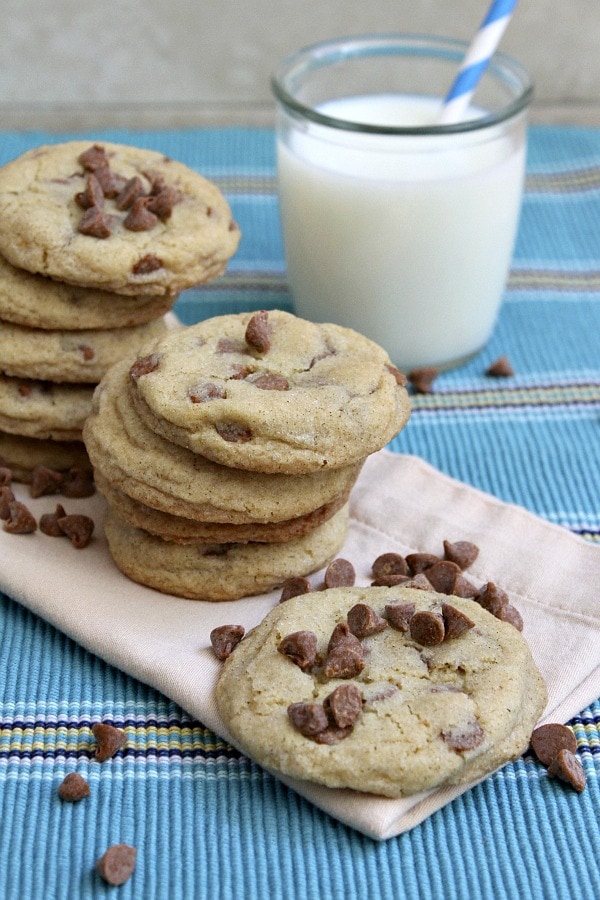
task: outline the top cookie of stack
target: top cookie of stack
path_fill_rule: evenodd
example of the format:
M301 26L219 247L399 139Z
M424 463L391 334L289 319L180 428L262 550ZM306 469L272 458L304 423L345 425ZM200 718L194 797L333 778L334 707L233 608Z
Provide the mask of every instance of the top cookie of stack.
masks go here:
M75 141L33 149L0 169L0 455L24 480L35 465L62 466L82 460L81 430L90 408L93 389L112 364L166 331L164 316L172 307L181 289L210 280L223 271L241 236L228 205L217 187L189 168L152 151L121 145Z

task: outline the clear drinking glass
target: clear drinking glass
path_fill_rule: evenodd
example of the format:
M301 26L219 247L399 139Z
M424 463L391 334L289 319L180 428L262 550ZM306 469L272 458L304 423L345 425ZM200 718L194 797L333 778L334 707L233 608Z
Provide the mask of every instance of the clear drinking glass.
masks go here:
M452 39L409 35L379 35L333 40L300 50L280 63L271 82L277 105L277 157L281 216L288 275L296 314L312 320L336 322L363 333L384 347L396 365L405 370L426 365L449 367L469 359L483 347L493 331L509 271L520 213L525 168L527 111L533 88L525 68L507 56L495 54L475 93L476 105L470 107L465 122L437 125L435 119L468 45Z

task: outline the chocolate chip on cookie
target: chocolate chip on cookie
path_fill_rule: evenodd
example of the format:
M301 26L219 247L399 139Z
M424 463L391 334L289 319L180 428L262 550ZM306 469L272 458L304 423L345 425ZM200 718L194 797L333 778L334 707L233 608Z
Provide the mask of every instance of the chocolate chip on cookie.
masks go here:
M317 638L313 631L301 630L292 633L283 638L279 643L277 647L277 651L288 658L304 671L310 668L315 664L317 652Z
M387 621L381 616L370 606L364 603L357 603L349 611L347 617L349 628L351 633L360 640L364 638L382 632L387 626Z
M409 631L412 638L416 641L424 646L435 646L444 642L445 632L445 628L443 616L439 613L429 610L422 610L414 613L409 622Z
M251 316L246 328L245 335L245 339L248 345L259 353L264 354L268 352L270 348L270 328L268 318L268 312L265 310L259 310Z

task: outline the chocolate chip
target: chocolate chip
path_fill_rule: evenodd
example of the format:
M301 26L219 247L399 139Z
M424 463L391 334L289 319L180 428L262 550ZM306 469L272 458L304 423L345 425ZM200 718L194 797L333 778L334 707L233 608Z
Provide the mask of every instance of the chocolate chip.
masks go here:
M347 621L342 621L335 626L333 630L328 643L327 652L329 653L335 646L351 637L350 627Z
M459 637L475 626L475 624L465 613L448 603L442 603L442 614L444 622L445 632L445 640Z
M158 217L148 209L149 198L145 197L138 197L133 203L126 217L123 222L123 226L130 231L138 232L149 231L153 229L159 221Z
M483 743L485 736L484 732L481 726L475 719L468 721L463 727L457 726L441 731L441 736L444 742L451 748L457 751L467 751L475 748L479 746Z
M73 466L64 475L60 492L63 496L74 499L85 498L92 496L95 492L95 485L92 470L83 467Z
M317 645L317 637L313 632L304 630L295 632L288 635L281 640L277 647L278 652L287 657L298 666L301 670L305 671L314 665L316 659Z
M115 205L120 211L124 211L130 208L137 199L144 194L144 187L142 181L138 176L134 176L127 181L115 199Z
M59 493L64 480L64 474L44 466L35 466L32 472L30 487L30 494L32 498L37 498L54 494Z
M387 627L387 621L383 618L370 606L364 603L357 603L349 611L347 616L350 632L360 639L381 632Z
M462 572L456 563L446 560L437 562L426 570L426 577L436 592L451 595L453 592L457 576Z
M352 678L359 674L365 666L364 653L361 643L353 634L349 633L345 638L336 642L328 652L324 668L324 673L327 678Z
M497 618L510 624L522 633L524 625L522 617L517 609L511 604L509 603L502 607L497 616Z
M96 863L96 868L98 872L107 883L113 886L118 886L123 884L130 878L134 871L137 851L134 847L122 843L111 846Z
M94 520L88 516L80 514L71 514L57 519L57 523L59 527L67 537L71 540L71 544L77 549L82 549L88 546L94 530Z
M404 582L404 586L409 588L431 592L433 591L433 587L424 573L418 573L418 574L408 580L409 581Z
M507 356L503 355L490 364L486 370L486 375L493 377L510 377L514 375L513 369L509 361Z
M103 762L113 757L125 744L127 739L124 731L116 727L106 723L94 723L91 728L93 734L96 740L95 759L101 762Z
M362 698L359 690L355 684L351 683L347 683L339 686L325 698L323 705L326 712L332 719L334 724L339 728L345 729L353 726L359 717L362 710Z
M109 237L111 233L110 222L102 207L94 206L86 210L80 220L77 227L79 232L87 236L91 236L100 239L105 239Z
M408 567L405 559L402 555L393 552L390 552L379 555L372 564L372 574L376 579L392 575L408 575Z
M315 702L297 702L289 705L287 709L287 713L290 720L296 729L305 736L309 737L313 737L320 732L325 730L329 724L328 716L322 704Z
M480 605L494 616L499 617L503 609L508 605L509 601L507 594L503 590L499 588L492 582L488 582L483 587L475 599Z
M88 783L79 773L71 772L65 776L58 788L58 794L61 799L70 802L76 802L90 796L90 789Z
M116 177L107 164L106 165L97 167L94 171L94 175L100 185L104 197L111 198L117 197L121 188L121 180Z
M83 168L89 171L95 171L97 168L108 165L108 158L104 147L98 144L94 144L87 150L81 153L78 159Z
M104 194L99 179L93 174L89 174L86 180L84 191L80 192L75 195L75 201L84 210L94 207L102 208L104 201Z
M452 543L446 540L443 541L444 553L444 558L458 565L461 570L468 568L475 560L479 553L479 548L473 543L466 541L460 541Z
M77 348L82 355L84 361L90 361L94 359L96 354L94 349L88 345L81 344Z
M307 578L300 576L294 576L287 579L283 584L280 598L280 602L285 602L293 597L302 595L312 591L311 585Z
M440 561L440 557L427 553L413 553L406 556L406 561L411 574L416 575L424 572L434 564Z
M0 466L0 486L7 486L12 483L13 475L12 469L6 466Z
M31 396L32 392L32 388L30 384L20 384L18 387L18 391L19 395L23 397L27 397Z
M163 267L163 261L154 254L149 253L139 259L132 267L132 274L137 275L145 275L154 272Z
M245 344L228 337L223 337L218 340L216 346L216 352L220 354L238 353L245 354L247 348Z
M409 625L409 631L412 638L416 641L424 646L434 646L442 643L445 635L445 630L444 621L442 615L429 610L422 610L414 614L410 620Z
M251 379L251 383L258 388L264 390L287 391L290 387L288 379L283 375L275 373L263 373Z
M586 783L586 774L580 761L574 753L567 749L561 749L548 767L548 773L549 777L556 777L572 786L576 791L581 792L585 789Z
M406 583L410 581L410 576L397 574L391 574L378 577L371 582L371 587L391 587Z
M214 427L222 439L231 443L245 443L252 440L252 432L250 428L241 424L232 422L228 423L217 423Z
M407 377L416 393L426 394L431 392L433 383L439 374L439 370L434 367L420 367L409 372Z
M408 632L410 620L415 613L416 607L414 603L406 602L387 604L385 607L385 613L388 623L394 628L404 633Z
M129 375L134 381L145 375L152 373L158 368L160 361L160 357L158 353L154 353L137 358L130 368Z
M4 484L0 489L0 520L6 520L10 518L10 504L15 501L15 497L11 488Z
M267 353L270 348L270 330L268 320L268 312L265 310L259 310L252 315L246 327L245 336L246 343L261 354Z
M343 728L334 725L330 725L325 729L317 733L314 737L316 743L324 745L331 745L339 742L350 735L354 727L350 726Z
M457 574L454 585L453 594L462 598L475 599L479 596L479 588L472 583L463 574Z
M35 532L37 528L37 523L34 517L26 506L19 501L13 500L8 503L8 517L4 520L3 527L6 532L14 534L26 534Z
M153 193L149 200L147 208L164 222L171 217L173 208L181 199L181 194L174 188L170 186L163 186L157 193Z
M192 403L205 403L215 399L224 399L226 395L225 389L221 386L211 382L206 382L196 386L189 391L188 396Z
M531 747L536 756L543 765L548 766L561 750L565 749L574 754L578 745L573 731L568 727L559 723L550 723L534 729L530 741Z
M245 635L245 628L240 625L225 625L214 628L210 633L210 639L212 648L218 659L223 660L227 659Z
M63 518L66 516L66 512L61 504L57 504L54 513L46 513L41 516L39 523L40 531L47 536L56 537L64 537L65 533L58 524L58 520Z
M354 585L356 576L354 567L351 562L343 558L337 558L330 563L325 571L324 582L326 588L349 587Z
M397 384L402 387L406 387L408 383L407 377L391 364L385 364L385 368L392 374L395 379Z

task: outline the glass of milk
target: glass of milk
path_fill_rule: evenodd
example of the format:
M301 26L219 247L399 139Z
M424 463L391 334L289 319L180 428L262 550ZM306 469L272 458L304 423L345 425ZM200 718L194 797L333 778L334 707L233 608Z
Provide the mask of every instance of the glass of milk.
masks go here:
M277 104L277 157L281 216L288 276L296 314L318 322L335 322L361 332L384 347L395 364L405 371L423 366L450 367L472 358L485 344L493 331L508 275L519 219L525 168L527 110L533 88L524 67L502 54L495 54L475 93L477 105L469 108L464 121L449 125L435 124L445 96L468 46L451 39L409 35L378 35L340 39L308 47L283 60L274 74L272 85Z

